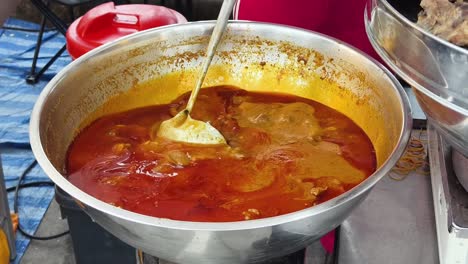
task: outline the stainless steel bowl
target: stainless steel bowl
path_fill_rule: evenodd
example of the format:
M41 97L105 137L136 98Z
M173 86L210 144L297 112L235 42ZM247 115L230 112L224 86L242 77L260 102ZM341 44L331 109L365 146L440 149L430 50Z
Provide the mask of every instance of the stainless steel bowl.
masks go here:
M366 7L365 21L367 34L373 46L377 52L390 67L396 73L412 86L421 107L426 114L428 118L445 139L466 157L468 157L468 50L457 46L431 34L409 20L385 0L369 0Z
M290 93L314 99L345 113L366 131L373 143L377 154L378 170L366 180L351 190L329 201L307 209L275 217L248 221L216 223L178 221L141 215L108 204L94 198L76 187L67 180L64 166L67 150L78 129L95 118L108 113L151 104L168 102L176 96L192 88L196 78L196 69L201 63L210 32L214 25L211 21L164 27L138 33L105 45L86 54L70 64L51 80L39 97L31 116L30 131L32 149L40 165L56 184L76 199L77 203L99 224L125 242L151 255L175 262L186 263L236 263L262 261L299 250L339 225L366 196L373 186L391 169L405 149L411 126L411 117L407 98L398 81L385 69L367 56L344 44L319 34L303 30L270 24L241 22L230 23L204 85L232 84L250 90L264 90ZM141 90L129 89L136 84L170 75L172 82L161 82Z

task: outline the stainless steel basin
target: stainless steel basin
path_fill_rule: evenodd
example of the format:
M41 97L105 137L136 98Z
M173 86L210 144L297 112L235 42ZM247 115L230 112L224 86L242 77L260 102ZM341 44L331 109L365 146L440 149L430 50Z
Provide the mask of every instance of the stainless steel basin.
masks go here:
M233 22L228 25L227 35L222 42L204 85L235 85L250 90L263 90L290 93L317 100L348 115L368 134L376 150L378 169L373 175L351 190L329 201L307 209L275 217L248 221L216 223L178 221L141 215L111 205L96 199L74 186L66 179L65 161L67 149L80 127L104 114L156 103L164 103L192 88L204 53L214 22L198 22L152 29L126 37L93 50L73 62L53 78L41 94L31 116L30 133L32 149L40 165L57 185L76 199L77 203L99 224L125 242L149 254L178 263L237 263L261 261L299 250L339 225L366 196L373 186L391 169L405 149L411 126L411 118L408 100L398 81L385 69L370 58L345 44L313 32L281 26L261 23ZM170 86L166 82L132 93L132 88L135 84L162 77L172 74Z

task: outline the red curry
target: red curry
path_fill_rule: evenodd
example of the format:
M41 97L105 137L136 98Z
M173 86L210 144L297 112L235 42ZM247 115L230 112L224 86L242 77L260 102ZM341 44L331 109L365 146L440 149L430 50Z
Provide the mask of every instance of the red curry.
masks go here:
M222 86L202 89L191 116L196 119L209 122L223 134L230 146L205 146L169 141L152 135L162 121L168 119L183 109L190 94L185 94L169 104L145 107L102 117L83 130L75 139L69 150L67 164L70 181L89 194L108 203L131 211L147 215L180 220L217 222L247 220L275 216L296 211L321 203L345 192L362 181L376 170L376 159L373 147L365 132L344 115L326 106L311 100L284 94L250 92L232 87Z

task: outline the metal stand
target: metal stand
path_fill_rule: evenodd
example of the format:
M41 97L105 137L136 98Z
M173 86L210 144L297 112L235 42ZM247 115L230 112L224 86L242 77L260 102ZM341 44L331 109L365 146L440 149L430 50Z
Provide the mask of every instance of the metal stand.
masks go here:
M66 45L63 46L37 73L36 71L37 61L39 54L46 22L48 20L53 24L60 33L64 35L66 34L67 26L63 21L48 8L48 2L44 2L41 0L31 0L32 3L43 15L37 41L30 73L26 78L27 83L33 84L36 83L43 74L62 54L66 50Z

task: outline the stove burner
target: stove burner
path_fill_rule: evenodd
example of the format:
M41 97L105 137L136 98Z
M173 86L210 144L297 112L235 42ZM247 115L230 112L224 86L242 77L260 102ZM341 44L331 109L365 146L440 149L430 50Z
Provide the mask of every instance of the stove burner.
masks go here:
M335 229L335 245L334 250L332 254L327 254L323 248L322 248L321 252L323 256L316 256L312 257L308 255L314 254L316 250L312 250L312 248L322 247L319 241L308 247L288 255L270 260L263 262L257 262L257 264L338 264L339 242L340 227ZM147 254L137 249L137 264L175 264L164 260L161 260L156 257Z
M303 249L299 251L289 255L278 258L264 262L258 263L259 264L308 264L305 259L306 249ZM163 261L165 260L160 260L156 257L151 256L143 253L141 258L139 259L142 259L137 262L139 264L172 264L171 262ZM324 263L319 263L322 264L326 264ZM310 264L314 264L316 263L312 263Z
M438 193L433 193L438 195L440 201L444 200L445 204L441 204L447 214L448 231L456 233L457 237L468 238L468 193L463 187L458 179L461 177L466 177L467 167L462 168L457 171L459 174L457 179L454 170L454 166L463 166L463 161L466 165L466 158L458 153L461 157L457 156L457 152L452 150L451 146L446 143L440 135L436 134L430 137L430 147L432 148L431 167L431 174L434 179L434 176L439 177L441 182Z
M457 160L457 153L452 151L452 149L434 129L433 127L429 127L428 133L429 137L429 152L431 171L431 178L434 202L434 206L440 263L468 263L468 255L466 254L468 247L468 193L459 182L453 169L457 169L459 178L466 176L466 164L461 171L455 167L466 163L466 158L462 156L462 160Z

